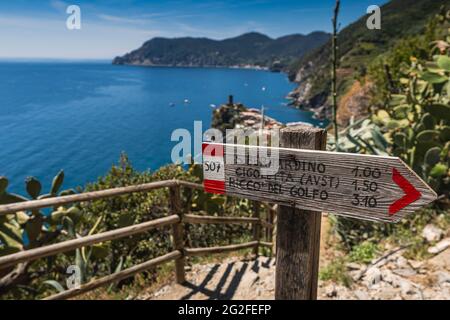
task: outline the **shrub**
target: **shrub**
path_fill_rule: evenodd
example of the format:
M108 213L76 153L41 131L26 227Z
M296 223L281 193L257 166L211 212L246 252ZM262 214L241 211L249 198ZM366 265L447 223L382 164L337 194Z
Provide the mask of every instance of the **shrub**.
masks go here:
M75 207L55 208L53 212L47 215L39 211L3 217L0 222L0 253L4 255L51 243L102 232L137 224L169 215L169 201L168 190L159 189L146 193L135 193L122 196L81 203ZM21 281L0 289L1 299L32 299L46 296L57 290L62 290L67 276L66 270L69 265L76 265L81 269L82 283L107 275L146 261L172 250L171 233L169 228L151 230L145 233L91 246L33 262L25 270ZM201 167L194 165L188 168L175 165L165 166L154 172L139 172L134 169L126 155L122 154L118 165L114 165L107 174L84 188L78 188L78 192L88 192L165 180L176 179L200 183L202 179ZM252 216L252 203L246 200L214 195L182 188L182 200L184 212L192 212L196 214L240 216ZM251 226L230 225L185 225L186 245L194 247L205 247L229 244L248 240L252 235ZM49 195L39 196L38 183L34 178L27 181L27 190L32 198L56 196L63 173L59 174ZM0 181L0 201L9 203L29 200L21 196L7 194L5 179L3 177ZM27 226L34 217L41 217L43 223L39 224L41 234L33 233L28 236L30 243L24 243L21 234L36 230ZM150 283L157 277L156 270L141 274L141 278ZM134 279L127 279L118 284L119 287L131 283ZM10 270L1 270L0 275L0 285L3 278ZM11 226L17 228L8 232L3 231ZM47 238L47 234L55 233L55 237ZM76 191L67 191L62 194L74 193ZM10 233L14 237L7 237Z
M336 259L331 262L326 266L320 270L319 275L319 279L323 281L331 281L339 283L344 285L348 287L352 284L352 279L348 273L346 265L347 261L344 257L341 257Z
M353 262L369 264L376 256L379 252L379 246L375 244L372 242L367 241L353 247L353 248L349 255L350 259Z
M422 227L425 221L430 222L439 214L441 206L445 215L448 215L448 197L450 186L450 78L449 35L446 40L435 41L432 51L423 49L432 37L448 27L450 14L444 12L431 22L425 35L402 41L387 55L396 68L391 68L393 88L380 88L379 82L377 88L378 92L384 90L386 102L380 110L374 110L370 120L362 120L353 124L341 133L340 150L350 152L380 154L384 153L400 157L444 199L438 204L436 209L422 210L412 217L398 225L377 224L346 218L334 217L333 222L334 230L339 234L346 249L351 252L352 248L367 240L383 239L396 234L405 234L405 230ZM371 66L377 69L377 75L387 80L383 64ZM410 235L409 241L416 239L416 235ZM425 60L434 54L432 61ZM368 72L372 77L375 72ZM419 55L419 59L413 55Z

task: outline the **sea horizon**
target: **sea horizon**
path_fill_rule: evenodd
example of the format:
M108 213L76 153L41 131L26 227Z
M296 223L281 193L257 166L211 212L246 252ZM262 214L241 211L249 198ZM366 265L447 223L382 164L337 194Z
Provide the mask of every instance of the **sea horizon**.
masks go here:
M241 102L247 107L260 109L264 104L266 115L284 123L302 121L319 125L319 121L312 119L312 114L289 106L285 96L296 86L283 73L261 72L253 69L161 67L138 68L133 66L115 66L105 60L98 61L62 60L25 60L5 61L0 59L0 77L3 84L0 90L0 141L4 150L0 165L0 176L9 177L11 192L24 192L24 179L29 176L36 176L47 188L56 173L63 168L66 172L65 187L72 188L96 181L98 177L105 175L113 164L117 164L121 152L127 153L138 171L153 170L170 163L171 150L176 143L171 141L172 130L184 128L192 132L194 121L203 121L203 130L209 129L213 110L211 106L226 103L229 94L235 95L235 102Z

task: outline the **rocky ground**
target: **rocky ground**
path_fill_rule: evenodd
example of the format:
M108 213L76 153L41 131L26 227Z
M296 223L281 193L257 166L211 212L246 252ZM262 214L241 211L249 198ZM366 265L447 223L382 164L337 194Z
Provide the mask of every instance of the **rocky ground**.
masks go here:
M349 263L347 267L354 281L353 285L349 288L339 285L328 283L320 283L320 299L349 299L372 300L390 300L394 299L399 300L450 300L450 249L447 248L432 258L424 261L407 260L402 255L403 250L396 249L386 254L386 257L379 259L369 266L365 266Z
M423 261L409 260L403 257L404 249L400 248L393 248L387 251L368 265L350 263L346 265L349 274L353 279L353 284L349 287L329 282L319 281L319 299L349 299L372 300L416 300L429 299L450 300L450 238L445 238L428 249L433 255L430 259ZM251 299L273 299L275 286L274 280L275 270L275 260L267 257L260 257L256 259L248 259L230 258L220 263L214 263L202 265L194 265L187 273L187 284L182 286L174 284L162 286L158 291L142 293L137 299L149 300L154 299L160 300L185 299L199 300L204 299ZM436 233L431 230L428 237L436 237Z

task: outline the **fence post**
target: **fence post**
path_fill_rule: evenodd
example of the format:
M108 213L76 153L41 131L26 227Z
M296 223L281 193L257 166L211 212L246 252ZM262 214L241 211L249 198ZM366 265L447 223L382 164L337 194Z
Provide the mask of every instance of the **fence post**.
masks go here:
M180 190L180 186L177 185L170 188L170 202L171 214L177 214L180 218L180 222L172 226L173 238L173 244L174 250L178 250L182 252L183 256L175 260L175 270L176 282L179 284L183 284L185 281L185 264L184 241L184 237L183 216L181 199Z
M290 206L278 206L277 218L276 263L275 299L280 300L313 300L317 299L317 292L319 259L320 241L321 213L312 211L300 210ZM325 150L326 146L326 131L321 129L301 126L287 128L282 130L280 138L281 147L303 149Z
M258 245L256 246L255 247L253 251L256 256L260 255L259 254L259 244L261 236L261 223L259 222L257 223L253 223L253 237L254 241L258 241ZM257 201L252 201L253 211L253 217L256 218L261 219L260 214L260 203Z
M277 217L278 205L275 205L274 208L275 208L272 212L272 223L273 227L272 232L272 239L271 237L272 245L272 256L275 256L276 258L276 252L277 226Z

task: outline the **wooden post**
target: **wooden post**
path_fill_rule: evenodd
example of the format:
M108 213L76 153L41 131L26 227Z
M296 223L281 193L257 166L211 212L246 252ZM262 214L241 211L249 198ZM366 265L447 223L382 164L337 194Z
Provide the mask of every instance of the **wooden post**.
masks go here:
M273 218L272 221L273 226L272 233L272 240L271 238L272 246L272 256L275 256L276 258L276 252L277 226L277 219L278 205L273 206L276 207L276 211L272 211Z
M308 211L296 209L288 206L278 206L277 219L276 252L276 274L275 299L280 300L313 300L317 299L317 293L319 258L320 242L321 212ZM281 147L304 149L324 150L326 147L326 131L321 129L301 126L287 128L282 130L280 138Z
M170 188L171 214L177 214L180 218L180 222L172 226L173 236L173 244L174 250L178 250L182 253L181 257L175 260L175 269L176 281L179 285L185 283L185 262L184 241L183 218L182 206L179 186L174 186Z
M253 239L259 243L261 236L261 224L259 223L254 223L253 226ZM252 201L253 209L253 217L256 218L261 219L260 214L260 203L257 201ZM258 257L259 253L259 245L255 246L254 251L253 251L256 257Z

